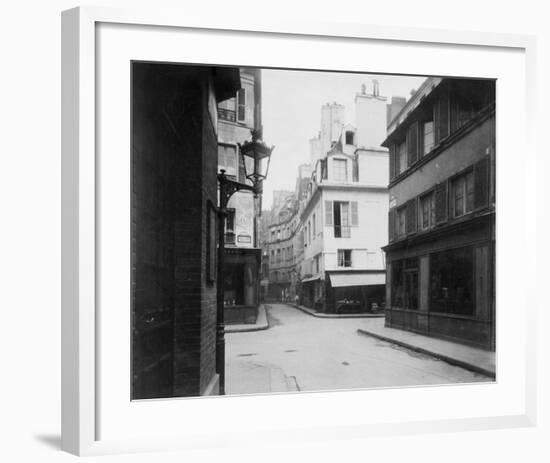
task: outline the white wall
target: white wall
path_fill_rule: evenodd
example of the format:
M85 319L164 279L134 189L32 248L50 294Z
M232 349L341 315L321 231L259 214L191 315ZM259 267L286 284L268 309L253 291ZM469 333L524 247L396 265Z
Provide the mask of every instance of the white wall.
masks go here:
M386 98L381 96L377 97L370 95L357 94L355 100L355 104L356 114L355 119L357 128L356 139L356 145L359 147L379 147L384 140L386 135Z
M340 268L337 265L337 249L352 249L352 269L384 269L384 257L381 247L388 243L387 219L388 207L388 193L384 191L378 192L354 190L338 191L323 189L322 199L323 209L327 201L358 201L358 227L351 227L350 238L334 238L334 226L327 226L324 220L323 225L323 238L325 262L325 270Z
M0 238L2 248L1 293L4 329L0 338L3 371L0 392L3 401L0 422L3 461L60 462L77 460L59 451L60 391L60 11L80 3L68 0L8 2L3 6L3 24L0 32L3 62L0 85L3 90L1 112L3 167L0 173L3 225ZM544 291L538 294L539 355L534 360L539 365L540 419L536 428L411 435L398 437L366 437L354 434L348 439L289 443L281 446L251 440L248 447L205 449L188 453L175 452L88 458L86 463L138 462L257 462L260 455L263 462L298 461L336 462L373 460L386 462L434 462L459 463L475 461L517 462L524 460L535 463L549 461L550 407L548 396L550 377L546 352L550 352L550 338L542 332L550 323ZM546 3L538 0L524 0L520 5L493 0L463 0L444 8L434 0L379 2L341 0L335 9L332 2L317 2L314 9L310 3L285 0L263 3L260 19L256 1L241 0L237 9L234 3L212 0L208 2L186 2L187 15L202 13L257 23L268 18L275 22L284 15L289 20L375 24L408 27L425 27L537 34L539 38L537 54L537 79L541 89L534 132L544 134L550 123L546 108L550 107L550 93L541 90L550 81L550 33ZM545 237L550 227L547 208L541 207L532 234L538 236L540 268L531 270L539 288L545 288L547 274L542 265L550 260L549 244ZM537 172L538 200L543 201L548 195L546 176L550 169L550 157L539 155ZM121 7L151 7L151 2L140 0L104 0L95 3ZM158 0L153 7L182 6L180 1ZM540 135L539 153L547 152Z

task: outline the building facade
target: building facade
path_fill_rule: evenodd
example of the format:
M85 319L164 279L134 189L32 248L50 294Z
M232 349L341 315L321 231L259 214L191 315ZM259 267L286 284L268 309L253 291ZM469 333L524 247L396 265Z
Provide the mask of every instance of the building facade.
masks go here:
M219 393L218 373L216 369L216 283L217 163L217 104L235 94L240 85L239 69L133 62L132 67L131 238L131 305L132 322L131 399L206 395Z
M312 174L300 202L298 235L297 278L299 282L299 303L322 312L363 312L380 309L384 306L385 290L385 256L381 249L387 241L387 228L383 226L388 208L387 182L388 150L380 145L385 137L386 114L386 98L378 95L378 86L375 81L372 93L367 93L365 87L355 96L356 126L343 123L343 107L337 104L325 105L322 109L322 122L320 135L310 141L312 168ZM318 152L319 147L326 147L330 141L330 148L322 154Z
M260 295L260 278L261 254L257 240L257 219L260 209L259 200L249 191L237 191L229 200L225 229L224 300L226 323L242 323L255 317ZM251 129L261 129L261 70L253 68L240 68L240 87L233 96L219 103L218 108L218 169L224 169L227 177L242 183L250 182L245 178L245 167L239 152L239 145L251 139Z
M428 78L390 123L384 145L390 149L390 205L388 225L389 243L385 246L387 266L386 307L386 326L395 327L494 350L495 344L495 81L486 80Z

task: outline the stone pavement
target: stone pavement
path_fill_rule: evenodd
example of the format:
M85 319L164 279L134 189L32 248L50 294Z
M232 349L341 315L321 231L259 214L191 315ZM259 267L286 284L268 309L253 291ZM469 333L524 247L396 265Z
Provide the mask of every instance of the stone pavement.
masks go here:
M371 319L363 321L357 331L362 334L370 336L402 346L424 354L430 355L452 364L490 377L495 378L496 374L496 356L494 352L422 335L408 331L384 326L385 321L382 317L378 319Z

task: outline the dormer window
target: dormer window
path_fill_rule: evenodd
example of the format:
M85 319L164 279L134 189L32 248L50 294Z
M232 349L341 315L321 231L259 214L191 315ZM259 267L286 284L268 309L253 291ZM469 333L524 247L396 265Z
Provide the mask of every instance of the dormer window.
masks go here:
M349 145L353 145L354 143L354 132L352 131L346 131L345 134L345 144Z
M333 175L334 181L341 182L348 182L347 164L347 160L343 159L333 159Z

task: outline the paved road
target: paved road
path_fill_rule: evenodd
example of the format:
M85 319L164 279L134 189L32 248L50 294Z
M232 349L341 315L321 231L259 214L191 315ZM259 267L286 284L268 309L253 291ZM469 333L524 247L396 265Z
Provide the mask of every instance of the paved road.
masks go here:
M362 319L327 319L315 318L292 307L281 304L272 304L268 309L269 329L262 331L226 334L226 394L240 394L295 391L331 390L340 389L401 386L489 381L489 378L446 363L437 359L366 336L360 335L356 331L361 325Z

